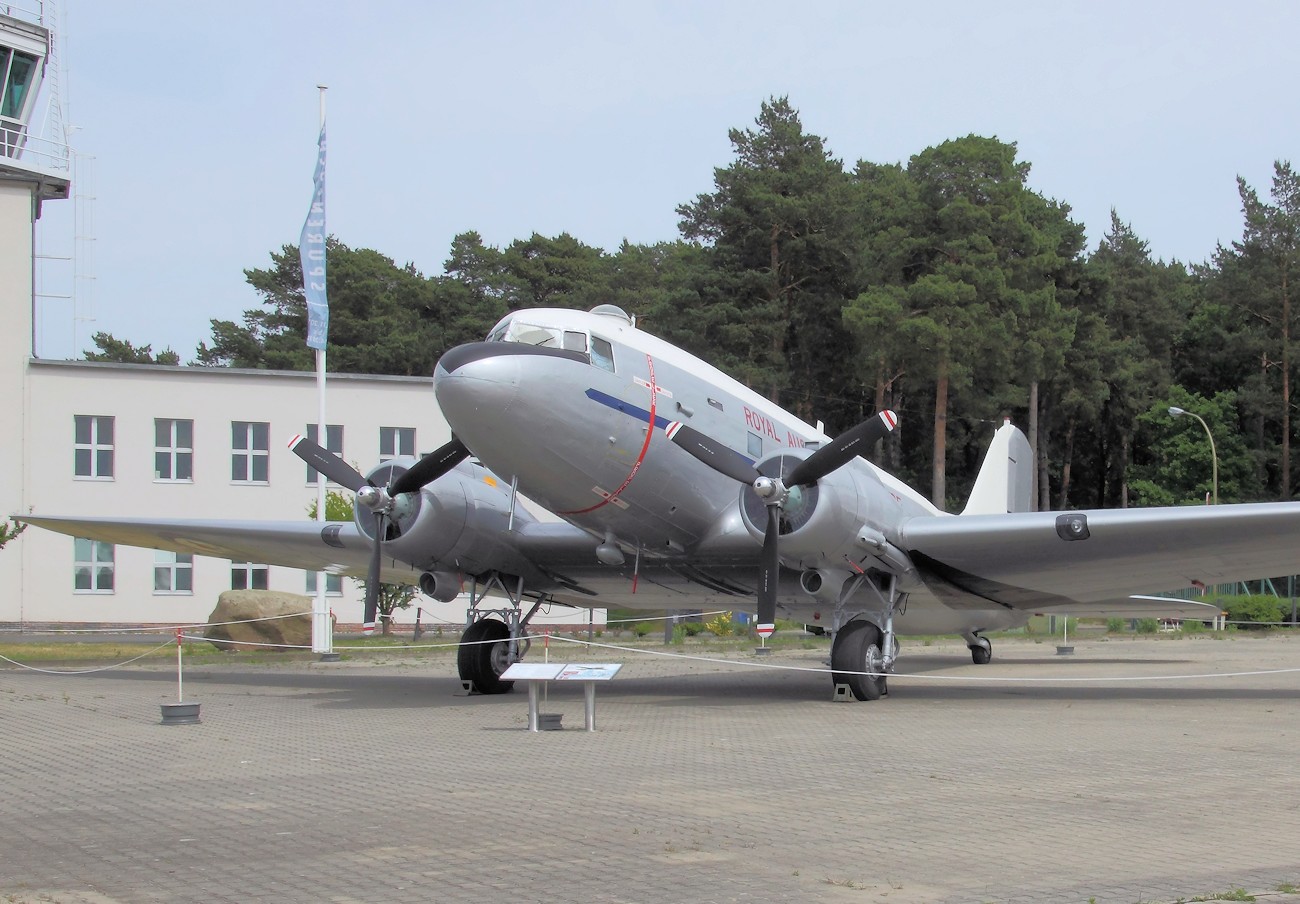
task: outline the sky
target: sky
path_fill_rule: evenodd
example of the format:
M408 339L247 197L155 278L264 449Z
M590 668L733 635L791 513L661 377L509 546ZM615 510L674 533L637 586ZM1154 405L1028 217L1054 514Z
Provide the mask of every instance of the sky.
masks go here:
M1094 250L1116 210L1160 259L1199 264L1242 235L1238 175L1267 197L1275 161L1292 159L1300 137L1292 36L1300 30L1300 5L1287 2L1040 2L726 2L423 2L62 0L63 108L77 162L73 201L47 202L39 227L37 354L49 358L81 357L97 330L191 360L214 319L237 320L261 303L242 271L270 266L270 252L297 241L311 198L321 84L328 86L328 230L349 246L373 248L428 275L441 272L454 235L474 229L491 245L564 232L606 250L679 238L677 207L713 189L714 170L733 161L728 130L751 127L765 99L787 95L804 123L843 164L903 162L928 147L972 133L1016 142L1033 190L1068 204Z

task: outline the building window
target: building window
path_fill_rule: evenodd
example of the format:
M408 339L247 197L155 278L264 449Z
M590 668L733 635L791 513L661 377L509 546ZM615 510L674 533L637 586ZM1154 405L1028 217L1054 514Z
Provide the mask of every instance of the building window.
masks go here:
M111 480L113 476L114 458L114 417L107 416L74 415L74 476L81 478Z
M74 590L78 592L99 593L112 593L114 589L114 545L104 542L81 538L74 538Z
M264 422L232 422L232 481L242 483L267 483L269 478L269 424Z
M0 46L0 116L15 120L21 120L35 74L38 70L38 58L22 52ZM14 141L4 141L6 156L14 156ZM7 124L6 129L12 129L17 124Z
M415 427L384 427L380 426L380 462L382 463L399 456L415 457Z
M337 574L326 574L325 591L326 596L342 596L342 576ZM313 595L317 592L317 572L310 571L306 573L306 594Z
M268 566L264 564L258 564L247 562L231 562L231 589L238 590L265 590L268 586Z
M343 425L327 425L325 448L341 458L343 453ZM320 443L318 425L309 423L306 427L307 438L315 443ZM314 468L307 466L306 472L308 485L316 485L318 473Z
M193 420L155 418L155 479L161 481L192 482L193 432Z
M154 569L154 594L190 594L193 590L193 556L189 554L180 554L168 551L156 551Z

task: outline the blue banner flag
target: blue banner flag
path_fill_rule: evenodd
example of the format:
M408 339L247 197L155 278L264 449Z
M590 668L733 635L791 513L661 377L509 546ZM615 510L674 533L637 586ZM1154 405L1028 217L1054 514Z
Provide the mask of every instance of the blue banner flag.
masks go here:
M318 145L318 158L314 175L314 191L311 207L301 232L299 250L308 315L307 346L321 351L326 348L328 328L328 303L326 291L326 215L325 184L326 162L326 129L322 122Z

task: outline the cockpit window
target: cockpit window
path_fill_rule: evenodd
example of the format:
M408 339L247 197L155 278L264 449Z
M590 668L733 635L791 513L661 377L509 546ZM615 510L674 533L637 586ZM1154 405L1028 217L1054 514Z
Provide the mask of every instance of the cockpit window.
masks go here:
M487 334L486 341L504 341L507 332L512 321L512 317L505 317Z
M563 339L563 348L567 350L586 353L587 349L587 337L585 333L574 331L565 331Z
M613 373L615 372L615 366L612 347L608 341L593 335L591 341L590 359L592 364Z

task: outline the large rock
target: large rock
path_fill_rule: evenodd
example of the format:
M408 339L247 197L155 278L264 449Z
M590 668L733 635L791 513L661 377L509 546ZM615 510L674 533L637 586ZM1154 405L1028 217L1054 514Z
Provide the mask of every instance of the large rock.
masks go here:
M275 591L253 590L229 590L221 593L217 606L210 615L204 636L222 650L257 650L282 651L287 647L305 647L310 649L313 599L304 595ZM239 646L238 642L277 645L281 646L259 647Z

